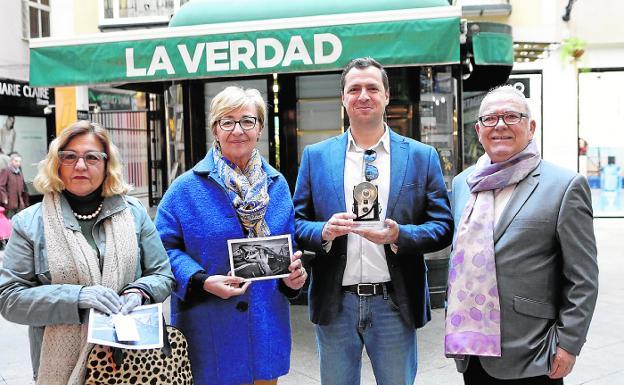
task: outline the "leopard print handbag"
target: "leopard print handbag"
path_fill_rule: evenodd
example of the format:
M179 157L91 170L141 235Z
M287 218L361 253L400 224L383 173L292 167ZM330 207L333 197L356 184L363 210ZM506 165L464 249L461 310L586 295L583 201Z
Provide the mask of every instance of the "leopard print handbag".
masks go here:
M101 345L95 345L90 352L87 361L87 371L85 385L122 385L133 384L166 385L194 385L190 362L188 357L187 342L182 332L173 326L167 325L163 348L157 349L124 349Z

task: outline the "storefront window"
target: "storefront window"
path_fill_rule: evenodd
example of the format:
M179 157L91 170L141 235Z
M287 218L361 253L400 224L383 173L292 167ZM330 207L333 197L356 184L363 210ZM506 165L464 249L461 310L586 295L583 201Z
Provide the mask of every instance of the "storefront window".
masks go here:
M475 164L484 151L478 139L475 128L475 124L478 120L480 104L487 92L483 91L481 92L465 92L463 98L463 116L462 139L462 169L465 169Z
M296 81L297 103L297 126L298 162L300 162L303 151L306 146L340 134L344 131L343 114L340 87L340 74L329 74L327 75L313 75L299 76Z
M31 87L28 83L10 79L0 78L0 156L0 170L8 165L9 155L13 152L19 153L22 158L22 172L30 195L40 195L33 186L33 180L37 173L38 163L46 156L48 145L48 140L54 132L54 128L51 119L45 117L44 107L54 104L54 89Z
M146 145L148 142L148 131L147 115L146 111L115 110L117 111L109 111L91 112L88 119L93 122L98 123L107 129L121 156L124 179L134 187L130 195L140 198L147 198L149 194L148 177L148 149ZM106 95L99 92L99 96Z
M624 70L620 71L579 73L579 141L578 156L579 172L585 175L589 182L592 194L592 201L595 217L624 217L624 196L622 179L624 164L624 128L622 124L624 120L624 97L620 91L624 85Z
M182 85L172 85L165 93L165 107L167 132L166 139L168 174L168 186L172 183L175 178L182 174L185 170L184 136L183 123L184 116L183 111L183 106Z
M421 142L431 145L438 151L445 181L448 189L450 189L452 178L456 175L455 158L457 151L456 134L456 121L454 111L454 92L455 86L450 67L423 67L420 74L420 102L419 106L420 124L420 138Z
M42 117L0 115L0 132L5 134L0 135L3 139L0 144L7 149L2 149L3 157L0 168L8 166L8 155L12 152L18 152L22 157L22 170L29 194L33 195L37 193L32 184L33 180L37 173L37 166L40 160L44 158L47 152L47 142L46 138L47 132L46 119ZM7 133L11 131L15 133L12 135Z

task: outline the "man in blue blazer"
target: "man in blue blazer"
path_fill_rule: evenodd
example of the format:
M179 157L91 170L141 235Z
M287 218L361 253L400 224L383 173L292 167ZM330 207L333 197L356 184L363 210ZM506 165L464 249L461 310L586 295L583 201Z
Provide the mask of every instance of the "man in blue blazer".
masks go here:
M585 177L541 159L537 146L532 140L536 125L523 94L511 86L503 86L492 91L483 99L476 128L479 139L486 152L475 165L461 173L453 180L452 203L456 233L450 264L445 344L446 355L454 357L467 385L516 385L563 384L562 378L570 373L584 343L596 302L598 287L597 249L594 236L590 189Z
M343 134L307 147L303 154L294 196L296 241L301 248L315 252L315 258L310 262L311 278L309 297L311 320L315 323L321 366L321 381L323 385L356 385L360 383L361 356L364 345L371 360L377 383L383 385L413 385L417 366L415 328L423 327L430 319L429 295L423 253L437 251L451 242L452 223L446 187L442 175L438 155L434 148L394 133L384 122L384 112L389 100L388 76L382 66L371 57L352 60L343 71L341 81L342 101L350 120L350 129ZM373 183L378 193L380 227L360 227L353 212L354 188L363 182Z

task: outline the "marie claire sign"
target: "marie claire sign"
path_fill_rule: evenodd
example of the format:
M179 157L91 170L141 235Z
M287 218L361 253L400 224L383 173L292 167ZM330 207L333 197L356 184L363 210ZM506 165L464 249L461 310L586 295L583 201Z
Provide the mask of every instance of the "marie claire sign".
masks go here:
M0 96L10 96L20 98L28 98L35 99L39 102L37 104L47 105L49 102L49 88L33 87L30 86L26 83L7 80L0 80Z
M30 116L43 115L43 108L53 102L54 94L53 89L42 87L35 87L28 83L23 81L5 78L0 78L0 114L12 115L11 114Z

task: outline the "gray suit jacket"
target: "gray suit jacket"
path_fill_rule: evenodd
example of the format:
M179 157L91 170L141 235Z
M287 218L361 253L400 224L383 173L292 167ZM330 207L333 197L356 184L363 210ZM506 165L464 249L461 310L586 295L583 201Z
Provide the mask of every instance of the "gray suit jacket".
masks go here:
M505 379L523 378L548 374L557 345L577 356L584 343L596 302L598 287L597 251L594 236L590 189L585 177L542 160L538 167L517 185L494 230L496 269L501 308L502 354L500 358L480 357L481 364L488 374L496 378ZM452 208L456 230L470 193L466 180L475 167L471 167L460 174L453 181ZM465 372L470 357L456 361L458 372Z

